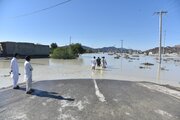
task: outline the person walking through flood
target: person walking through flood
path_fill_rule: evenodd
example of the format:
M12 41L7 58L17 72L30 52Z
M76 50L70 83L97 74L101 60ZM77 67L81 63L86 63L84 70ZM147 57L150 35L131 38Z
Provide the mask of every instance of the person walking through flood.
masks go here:
M96 60L98 68L99 67L101 66L101 60L99 56Z
M32 71L33 69L30 62L31 58L30 56L26 56L25 58L24 69L24 78L26 81L26 94L31 94L33 92L32 87Z
M18 58L18 54L16 52L10 63L10 67L11 71L10 70L10 75L13 81L13 89L19 89L19 86L17 85L20 73L19 72L19 68L17 58Z
M107 63L105 57L103 55L102 59L102 63L101 61L102 65L102 68L106 68L107 67Z
M92 70L95 70L96 62L96 58L95 55L91 61Z

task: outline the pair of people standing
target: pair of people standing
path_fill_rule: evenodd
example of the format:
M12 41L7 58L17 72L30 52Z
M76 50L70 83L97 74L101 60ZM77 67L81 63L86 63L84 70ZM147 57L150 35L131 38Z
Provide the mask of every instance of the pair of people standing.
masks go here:
M96 57L94 56L91 62L92 66L92 68L94 71L97 64L97 68L98 67L102 66L102 68L106 68L107 64L106 59L105 61L105 57L102 57L102 61L99 56L96 60Z
M32 88L31 90L32 84L32 71L33 69L30 63L31 58L29 57L31 56L27 56L25 57L24 70L24 77L26 81L26 92L27 94L31 94L32 92ZM16 53L12 59L10 64L11 72L10 70L12 81L13 79L13 89L18 89L21 88L17 85L20 73L19 72L19 68L17 58L18 60L18 54Z

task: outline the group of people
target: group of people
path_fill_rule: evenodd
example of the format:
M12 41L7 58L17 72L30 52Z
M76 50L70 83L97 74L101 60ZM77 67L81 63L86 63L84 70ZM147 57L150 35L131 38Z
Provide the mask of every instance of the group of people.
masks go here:
M31 94L33 92L32 85L32 73L33 69L30 62L31 58L30 56L26 56L25 58L24 67L24 78L26 81L26 94ZM10 74L13 81L13 89L18 89L20 88L18 84L19 77L20 73L19 72L19 68L17 59L19 58L19 55L16 53L12 59L10 65L10 70L11 68ZM92 64L92 69L94 70L97 68L95 67L99 67L106 68L107 67L107 63L105 57L102 57L102 60L99 56L96 60L96 57L94 56L91 62Z
M32 71L33 69L30 62L31 58L30 56L26 56L25 58L24 67L24 78L26 81L26 94L31 94L33 92L32 85ZM10 70L11 77L13 81L13 89L18 89L20 88L18 84L19 74L20 76L18 63L17 58L18 60L19 56L16 52L15 54L11 61L10 66L11 72Z
M96 60L96 57L94 56L91 62L92 69L95 70L97 66L98 67L106 68L107 67L107 63L105 57L103 55L102 60L99 56Z

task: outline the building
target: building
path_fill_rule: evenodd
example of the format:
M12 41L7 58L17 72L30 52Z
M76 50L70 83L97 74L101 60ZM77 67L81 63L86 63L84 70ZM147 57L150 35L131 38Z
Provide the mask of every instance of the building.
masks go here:
M43 45L31 43L17 42L0 42L0 56L5 57L11 57L16 53L17 53L21 56L31 55L29 56L33 57L37 57L35 58L40 57L38 58L45 57L49 57L49 55L50 49L48 45Z

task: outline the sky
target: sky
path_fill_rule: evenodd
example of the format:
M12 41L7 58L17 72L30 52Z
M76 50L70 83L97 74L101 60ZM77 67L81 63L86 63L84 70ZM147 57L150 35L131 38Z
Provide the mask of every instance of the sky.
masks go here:
M130 49L145 50L159 46L159 16L153 13L163 10L169 12L165 15L163 15L163 39L162 43L166 46L172 46L180 44L180 0L0 0L0 42L4 41L25 42L29 42L48 45L52 43L56 43L60 46L67 45L70 43L70 37L71 39L71 43L80 43L83 45L95 48L114 46L115 47L121 47L121 40L123 40L123 47ZM61 4L55 7L50 7L58 4L63 2L67 2L65 4Z

